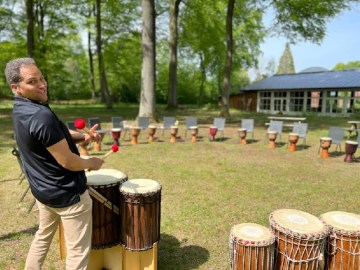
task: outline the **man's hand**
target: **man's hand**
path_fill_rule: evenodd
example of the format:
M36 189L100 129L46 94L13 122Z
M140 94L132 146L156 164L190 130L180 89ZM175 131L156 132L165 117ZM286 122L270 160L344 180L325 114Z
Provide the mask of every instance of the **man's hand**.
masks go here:
M101 138L100 134L96 133L96 130L98 126L98 124L95 124L94 126L90 128L90 132L94 135L92 136L90 136L90 135L86 133L85 136L85 142L94 141L94 142L98 142L102 139Z

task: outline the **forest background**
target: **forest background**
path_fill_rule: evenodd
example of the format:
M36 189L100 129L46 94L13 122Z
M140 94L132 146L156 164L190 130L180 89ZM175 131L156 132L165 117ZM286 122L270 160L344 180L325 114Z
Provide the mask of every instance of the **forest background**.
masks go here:
M216 105L220 96L224 107L220 110L224 117L229 115L228 100L230 94L235 93L251 82L247 71L257 66L261 43L267 35L279 34L287 37L290 43L304 40L320 43L326 34L326 22L344 10L358 4L360 0L302 1L295 1L209 0L144 0L140 1L128 0L86 0L81 1L69 0L62 1L48 0L1 0L0 5L0 66L5 67L7 61L17 57L29 56L34 58L46 77L49 84L50 100L68 100L91 99L105 103L107 108L112 108L112 102L140 103L139 116L154 116L156 104L165 104L169 107L176 107L180 104ZM255 81L276 73L294 73L293 63L289 43L286 48L277 68L275 62L269 62L263 70L257 70ZM6 84L4 76L0 76L0 98L7 98L13 96ZM274 23L267 29L263 23L263 15L270 10L274 13ZM352 68L360 66L358 60L347 64L341 63L334 68Z

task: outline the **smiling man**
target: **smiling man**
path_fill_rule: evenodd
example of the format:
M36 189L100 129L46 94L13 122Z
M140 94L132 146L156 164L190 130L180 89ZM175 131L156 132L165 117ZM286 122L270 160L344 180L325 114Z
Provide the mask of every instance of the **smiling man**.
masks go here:
M91 247L92 221L92 201L86 188L86 178L84 170L99 170L105 161L98 158L83 159L80 156L75 143L91 140L90 136L74 132L70 132L50 108L47 104L48 97L47 88L47 83L33 59L29 58L19 58L7 63L5 71L6 79L14 94L13 123L16 141L18 145L25 172L28 178L31 190L36 199L39 212L39 228L31 245L26 262L25 269L41 269L54 235L61 220L63 225L67 248L66 269L87 269L89 254ZM93 139L99 140L100 136L95 133ZM97 126L93 126L90 131L95 132Z

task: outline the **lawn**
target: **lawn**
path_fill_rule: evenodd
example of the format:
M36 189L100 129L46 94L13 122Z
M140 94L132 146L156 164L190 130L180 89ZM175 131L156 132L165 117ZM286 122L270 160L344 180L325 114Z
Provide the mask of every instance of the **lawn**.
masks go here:
M226 120L225 140L212 142L208 140L208 128L212 123L214 117L218 116L218 110L204 107L182 106L178 110L166 111L163 106L157 109L159 125L163 115L175 116L179 123L179 137L176 143L170 143L169 132L163 139L161 133L157 132L158 142L148 143L145 134L141 133L138 145L132 145L129 140L121 140L120 150L107 158L104 167L120 170L128 175L129 179L146 178L158 181L162 186L161 221L161 240L158 247L158 270L176 269L183 270L197 269L216 270L229 268L228 256L229 250L228 244L230 230L233 225L245 222L251 222L269 226L268 215L276 209L287 208L301 210L317 216L325 212L338 210L359 213L360 205L358 190L360 179L360 163L344 163L344 142L340 152L330 147L330 157L325 159L318 154L319 138L327 135L328 126L350 127L347 123L350 118L340 117L318 117L313 114L306 115L309 128L305 145L300 141L296 152L289 152L287 144L287 130L275 149L269 149L263 140L266 130L267 115L233 110L231 119ZM19 201L27 188L28 182L19 180L20 170L16 159L11 153L14 144L11 117L11 101L0 101L0 112L1 129L0 138L0 225L0 269L23 269L29 246L37 227L37 212L35 206L28 215L28 210L33 198L31 194L27 194L22 202ZM101 119L103 128L111 128L110 116L121 116L130 121L134 121L139 110L136 105L116 105L113 109L109 110L98 104L79 103L77 104L52 104L52 108L64 122L80 117L87 118L97 116ZM255 118L255 140L245 145L240 145L237 132L242 118ZM184 118L190 115L197 116L199 124L199 140L192 144L190 136L184 139ZM55 237L43 269L64 269L64 262L59 259L58 237ZM92 153L99 156L111 149L112 138L105 135L102 153ZM352 120L360 119L358 114Z

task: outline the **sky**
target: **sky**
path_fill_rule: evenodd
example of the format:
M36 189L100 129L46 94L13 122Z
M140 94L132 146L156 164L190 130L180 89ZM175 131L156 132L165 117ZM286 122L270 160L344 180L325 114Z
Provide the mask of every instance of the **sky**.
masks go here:
M330 70L334 68L336 64L340 62L345 63L352 61L360 61L360 5L358 5L351 10L345 11L340 15L334 18L327 23L327 28L326 35L320 45L307 42L303 42L290 45L291 52L293 57L296 73L310 67L322 67ZM267 38L261 47L263 54L259 61L266 65L270 60L274 60L276 64L276 71L279 60L284 51L287 39L279 37L275 37L271 38Z

